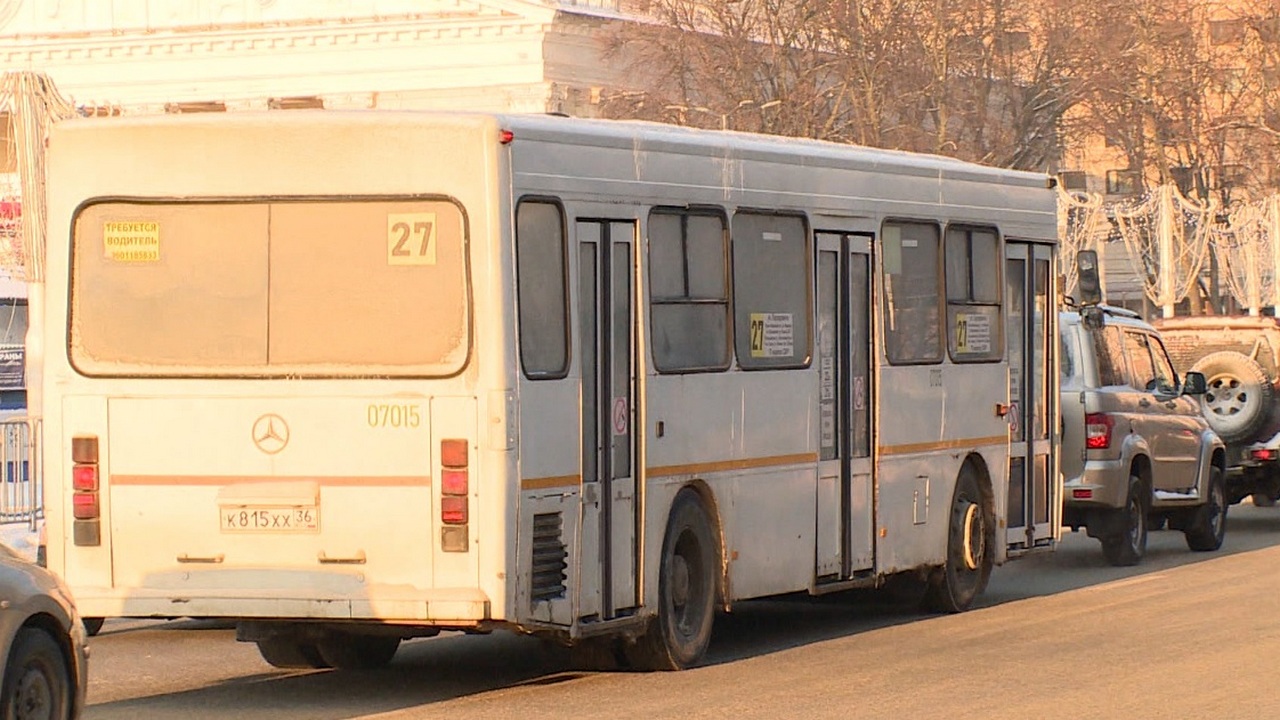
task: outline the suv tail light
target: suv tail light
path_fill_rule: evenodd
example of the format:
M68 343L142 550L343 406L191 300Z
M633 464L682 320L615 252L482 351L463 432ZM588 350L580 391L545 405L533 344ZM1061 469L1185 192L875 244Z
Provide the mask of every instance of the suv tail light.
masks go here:
M1251 451L1251 458L1258 461L1272 461L1278 459L1280 453L1276 449L1255 449Z
M1112 417L1105 413L1091 413L1086 415L1085 424L1086 448L1091 449L1105 449L1110 448L1114 421Z

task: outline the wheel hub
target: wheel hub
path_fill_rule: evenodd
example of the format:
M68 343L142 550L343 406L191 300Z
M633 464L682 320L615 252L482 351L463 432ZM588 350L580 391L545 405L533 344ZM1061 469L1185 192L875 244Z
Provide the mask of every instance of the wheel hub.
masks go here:
M20 679L13 701L14 716L19 720L52 720L53 693L47 680L42 673L35 669L29 669Z
M1225 495L1219 486L1215 484L1210 493L1210 525L1216 536L1221 530L1221 526L1225 521L1225 515L1224 508L1228 505L1225 501Z
M977 504L971 503L964 509L963 554L963 560L966 568L971 571L978 570L985 551L985 536L980 508Z
M688 601L690 590L689 566L685 558L681 555L676 555L672 560L671 587L671 597L674 605L677 609L685 606Z
M1213 414L1222 416L1238 414L1248 400L1248 396L1238 379L1229 377L1218 377L1213 379L1208 383L1209 389L1205 396L1205 403Z
M1142 526L1143 519L1139 517L1141 510L1137 508L1130 510L1129 526L1134 529L1129 534L1129 544L1131 549L1136 553L1140 552L1144 542L1144 529Z

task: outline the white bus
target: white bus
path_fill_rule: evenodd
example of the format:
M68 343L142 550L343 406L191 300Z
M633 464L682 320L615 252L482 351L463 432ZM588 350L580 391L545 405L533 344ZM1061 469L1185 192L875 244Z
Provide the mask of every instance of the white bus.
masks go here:
M1046 177L924 156L791 139L551 116L298 111L69 121L55 128L50 141L45 400L49 564L68 581L85 617L226 617L274 666L367 667L388 663L402 638L508 629L611 652L642 668L684 668L704 656L715 612L756 596L873 587L900 573L926 582L932 608L961 612L982 592L992 567L1019 553L1054 546L1060 530L1055 417L1055 198Z

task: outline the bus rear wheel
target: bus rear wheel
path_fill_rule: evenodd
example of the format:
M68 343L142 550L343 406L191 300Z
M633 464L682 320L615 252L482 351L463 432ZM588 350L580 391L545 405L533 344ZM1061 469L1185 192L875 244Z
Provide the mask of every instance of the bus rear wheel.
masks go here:
M294 638L278 636L259 640L255 643L264 661L276 668L289 669L319 669L331 667L321 655L315 643Z
M994 536L993 527L976 473L967 464L959 474L951 505L946 559L944 565L931 574L924 600L925 607L936 612L958 613L968 609L976 598L986 587L993 564Z
M335 632L329 634L317 644L320 655L328 666L341 670L365 670L379 668L388 665L396 653L401 641L400 637L380 635L364 635Z
M673 504L664 538L659 575L659 605L657 615L644 635L626 648L627 659L634 668L644 670L678 670L693 666L702 658L709 644L713 626L717 576L716 547L712 527L702 503L694 491L686 490L678 494Z

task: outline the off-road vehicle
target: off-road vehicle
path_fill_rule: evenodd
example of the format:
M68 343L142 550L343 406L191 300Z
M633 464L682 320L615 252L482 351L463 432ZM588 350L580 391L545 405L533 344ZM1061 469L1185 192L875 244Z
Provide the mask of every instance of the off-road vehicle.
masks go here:
M1082 529L1101 541L1106 560L1115 565L1134 565L1145 555L1148 528L1165 526L1184 532L1188 547L1198 552L1219 549L1226 530L1225 446L1201 413L1198 398L1206 392L1206 377L1191 370L1180 380L1156 330L1135 313L1115 307L1089 306L1060 314L1061 367L1062 465L1064 480L1063 527Z
M1271 506L1280 498L1280 320L1274 317L1197 316L1162 319L1152 323L1159 329L1176 364L1201 372L1206 376L1208 390L1201 398L1202 413L1226 444L1228 501L1234 504L1251 496L1255 505Z

